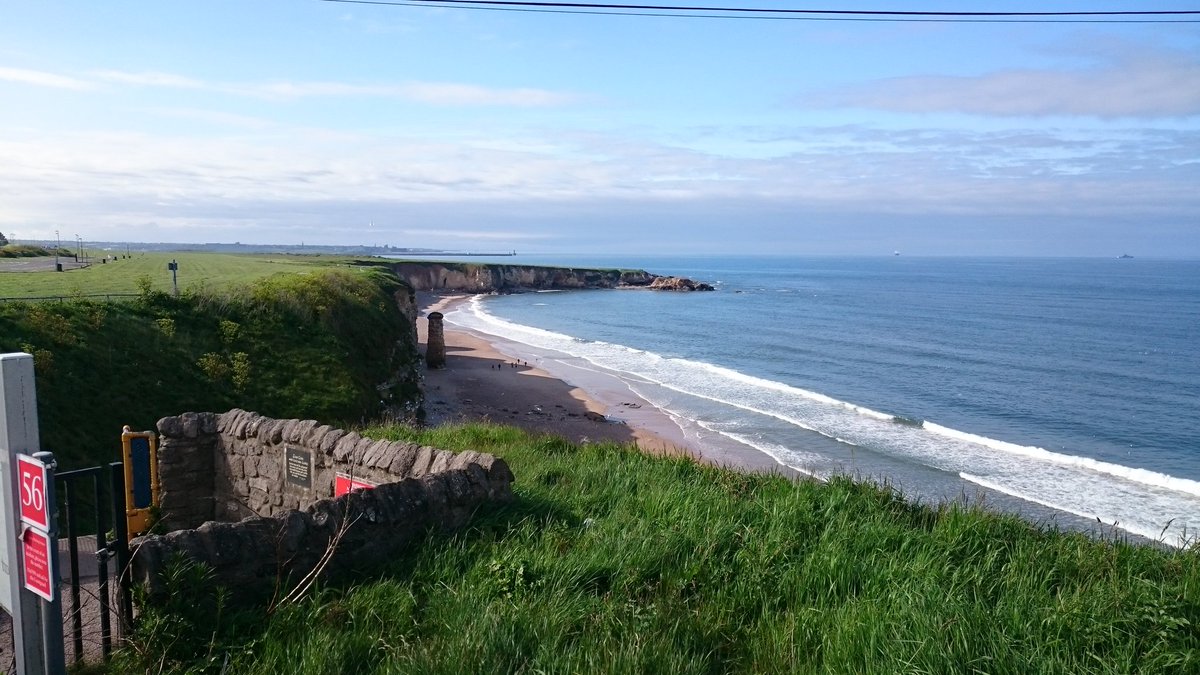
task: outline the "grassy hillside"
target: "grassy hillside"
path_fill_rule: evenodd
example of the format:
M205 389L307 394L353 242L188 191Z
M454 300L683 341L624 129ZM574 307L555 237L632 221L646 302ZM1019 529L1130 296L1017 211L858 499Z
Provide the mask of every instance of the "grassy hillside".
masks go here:
M517 475L515 504L478 516L466 532L432 536L378 577L353 587L326 589L295 605L217 618L195 582L181 576L176 614L148 614L136 647L111 666L111 673L163 667L169 672L313 673L1200 673L1200 550L1167 551L1039 530L1014 517L959 507L930 508L906 503L893 492L840 479L826 485L743 474L648 456L613 445L576 447L556 438L535 438L508 427L468 426L419 431L402 428L375 428L373 434L458 450L474 449L504 456Z
M110 303L80 299L58 302L0 303L0 351L27 351L34 354L42 448L56 452L63 468L76 468L112 459L118 450L121 426L151 430L159 417L195 410L221 411L237 406L279 418L296 417L355 423L378 416L384 406L417 396L413 365L417 355L393 296L400 282L382 271L299 268L306 273L263 275L263 268L283 267L267 260L258 266L236 256L203 256L192 263L197 269L237 268L212 277L223 290L194 287L177 299L146 285L134 301ZM409 376L390 390L376 389L399 372ZM102 270L98 279L130 279ZM16 275L64 277L77 272ZM253 283L237 287L238 280L258 277Z

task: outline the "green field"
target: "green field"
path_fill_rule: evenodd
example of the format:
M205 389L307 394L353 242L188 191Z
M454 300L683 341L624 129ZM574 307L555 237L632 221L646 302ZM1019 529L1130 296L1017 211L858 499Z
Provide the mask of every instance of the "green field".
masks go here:
M154 290L172 292L172 274L166 267L173 259L179 263L178 280L180 292L200 289L219 290L248 283L277 274L303 272L310 267L345 266L352 259L332 256L249 255L190 252L158 253L134 253L131 258L119 258L102 264L98 261L107 252L89 251L96 262L89 267L58 272L53 271L53 259L47 259L49 270L32 272L3 272L4 266L0 264L0 298L43 297L47 296L76 297L80 295L115 294L134 294L139 292L138 278L149 277Z

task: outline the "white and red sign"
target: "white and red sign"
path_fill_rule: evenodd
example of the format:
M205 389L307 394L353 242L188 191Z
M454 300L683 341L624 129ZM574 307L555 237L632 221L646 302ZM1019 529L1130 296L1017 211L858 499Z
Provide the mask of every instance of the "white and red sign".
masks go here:
M21 521L45 531L49 531L51 505L47 504L46 489L47 468L43 462L28 455L16 454L16 460Z
M53 601L56 588L54 564L55 554L50 537L44 531L27 527L22 535L22 545L24 560L24 587L47 601Z
M354 478L350 475L339 472L335 474L334 497L337 497L359 489L369 489L377 486L375 483Z

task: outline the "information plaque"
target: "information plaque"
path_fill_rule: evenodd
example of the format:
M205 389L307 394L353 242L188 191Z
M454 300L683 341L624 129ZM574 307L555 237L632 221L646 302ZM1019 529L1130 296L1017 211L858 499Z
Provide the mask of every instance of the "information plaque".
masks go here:
M312 484L312 460L310 452L288 446L285 450L285 469L286 483L311 490Z

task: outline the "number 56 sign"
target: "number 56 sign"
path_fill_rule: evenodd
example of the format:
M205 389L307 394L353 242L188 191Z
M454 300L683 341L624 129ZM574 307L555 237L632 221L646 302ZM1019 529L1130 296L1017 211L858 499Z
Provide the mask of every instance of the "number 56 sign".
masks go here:
M17 454L17 471L20 506L20 520L45 532L49 530L50 510L46 497L46 466L43 462L28 455Z

